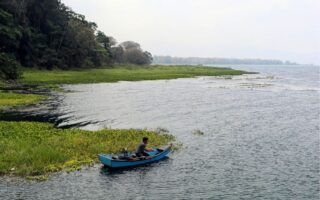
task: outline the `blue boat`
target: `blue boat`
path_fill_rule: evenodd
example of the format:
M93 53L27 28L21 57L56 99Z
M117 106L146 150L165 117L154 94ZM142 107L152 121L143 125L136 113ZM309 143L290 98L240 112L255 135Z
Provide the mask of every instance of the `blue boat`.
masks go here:
M171 145L164 149L154 149L153 151L147 152L149 155L148 157L140 158L127 158L115 157L109 154L99 154L99 159L104 166L111 168L118 168L133 167L141 165L143 165L155 162L163 159L168 156L171 152L172 145Z

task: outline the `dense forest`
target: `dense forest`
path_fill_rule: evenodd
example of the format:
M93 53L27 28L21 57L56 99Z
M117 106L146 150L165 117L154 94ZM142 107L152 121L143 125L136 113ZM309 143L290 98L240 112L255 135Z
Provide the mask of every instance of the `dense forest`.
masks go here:
M190 57L181 57L161 56L154 56L153 60L155 64L171 64L186 65L184 64L191 65L199 65L204 64L202 65L217 64L253 64L260 65L258 64L269 65L281 65L286 64L290 65L295 64L297 64L289 61L284 62L280 60L260 59L247 59L227 58L210 58Z
M108 64L128 63L137 64L150 64L152 61L152 56L148 51L143 51L138 43L129 41L118 44L114 38L98 30L97 24L87 21L83 15L75 13L72 9L63 4L60 0L0 0L0 79L16 79L20 77L19 67L45 69L63 69L91 67L97 67Z

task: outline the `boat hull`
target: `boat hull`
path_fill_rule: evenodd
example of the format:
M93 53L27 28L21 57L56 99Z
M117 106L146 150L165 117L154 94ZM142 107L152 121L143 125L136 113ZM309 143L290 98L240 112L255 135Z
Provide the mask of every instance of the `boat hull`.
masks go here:
M133 167L141 165L143 165L155 162L163 159L168 156L171 152L171 146L167 148L160 152L157 150L155 150L151 152L149 152L150 156L150 158L146 159L130 161L118 160L112 159L112 155L106 154L99 154L99 159L104 166L111 168L120 168Z

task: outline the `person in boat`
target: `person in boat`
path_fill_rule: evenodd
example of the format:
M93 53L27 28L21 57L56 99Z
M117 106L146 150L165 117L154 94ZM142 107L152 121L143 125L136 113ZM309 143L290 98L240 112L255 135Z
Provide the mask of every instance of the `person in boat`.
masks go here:
M142 142L142 143L138 145L136 152L136 156L139 157L147 157L150 155L146 152L154 151L153 150L152 148L148 148L147 146L148 142L148 138L147 137L143 137Z

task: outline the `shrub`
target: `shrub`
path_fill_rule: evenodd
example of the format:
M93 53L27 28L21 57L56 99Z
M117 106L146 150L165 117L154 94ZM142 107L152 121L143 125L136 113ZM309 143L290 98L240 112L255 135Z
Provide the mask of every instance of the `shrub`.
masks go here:
M20 65L15 59L12 55L4 53L0 53L0 79L7 80L15 80L19 78L20 78L21 74L19 71L19 67Z

